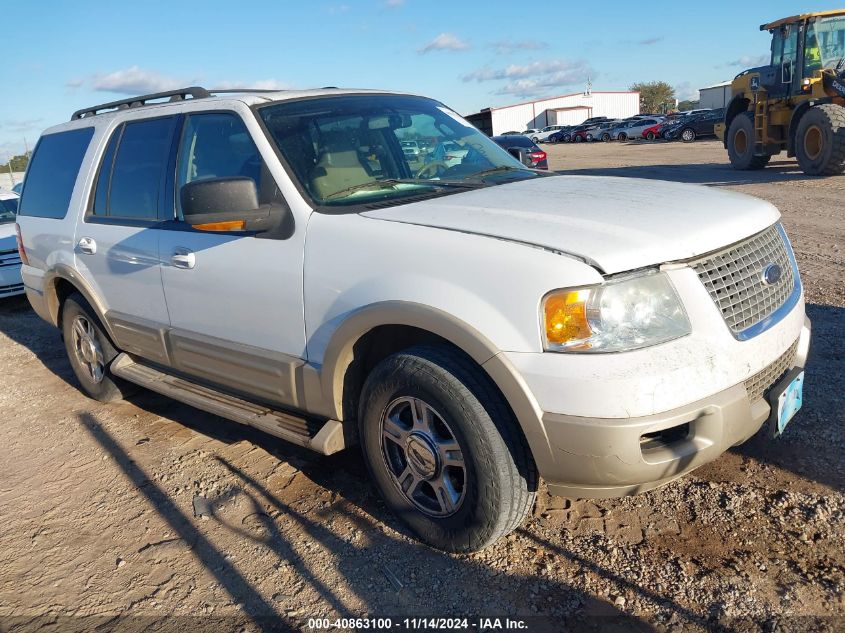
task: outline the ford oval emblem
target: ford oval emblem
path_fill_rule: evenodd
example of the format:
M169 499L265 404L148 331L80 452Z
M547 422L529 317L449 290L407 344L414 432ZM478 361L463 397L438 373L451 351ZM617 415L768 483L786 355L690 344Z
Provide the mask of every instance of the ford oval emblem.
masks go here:
M762 279L765 284L770 285L776 284L781 279L782 273L781 267L775 263L770 263L763 268L762 275Z

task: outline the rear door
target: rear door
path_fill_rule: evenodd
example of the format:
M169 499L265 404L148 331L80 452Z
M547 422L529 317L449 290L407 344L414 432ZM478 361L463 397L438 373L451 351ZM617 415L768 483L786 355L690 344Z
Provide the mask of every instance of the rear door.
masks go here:
M303 296L304 227L291 227L287 234L271 239L241 232L212 232L194 229L182 220L179 190L185 184L207 179L249 177L255 182L260 204L285 204L241 114L230 110L192 113L185 117L175 172L175 219L160 236L164 291L169 309L171 329L169 336L174 366L179 370L260 399L290 405L295 401L294 372L304 362L305 338Z
M166 216L167 176L178 115L126 121L114 129L102 154L93 192L82 221L77 227L75 241L76 268L93 288L106 307L106 315L121 349L161 363L167 363L163 334L170 322L162 286L158 245L161 223Z

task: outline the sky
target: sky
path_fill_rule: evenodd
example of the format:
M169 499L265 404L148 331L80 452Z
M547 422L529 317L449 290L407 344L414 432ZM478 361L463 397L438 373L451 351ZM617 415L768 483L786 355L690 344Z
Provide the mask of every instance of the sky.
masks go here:
M0 163L34 145L42 130L67 119L77 109L130 96L191 85L208 87L301 88L331 86L408 91L436 98L465 115L483 108L583 90L589 77L593 90L624 90L638 81L665 80L675 87L679 99L697 98L697 89L730 79L745 68L766 63L771 35L759 31L760 24L798 13L838 8L845 0L768 0L764 3L714 0L704 3L657 0L649 3L609 0L602 2L521 2L494 0L312 0L307 2L211 0L143 0L139 2L74 0L20 0L3 6L4 43L0 66Z

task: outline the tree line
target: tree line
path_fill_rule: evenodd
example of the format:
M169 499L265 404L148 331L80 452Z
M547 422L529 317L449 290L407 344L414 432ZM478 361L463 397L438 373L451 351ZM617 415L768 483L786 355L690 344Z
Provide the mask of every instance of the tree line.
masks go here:
M698 101L686 100L678 102L676 107L676 94L674 89L671 85L664 81L652 81L650 82L639 82L631 85L629 89L640 93L640 111L646 113L666 113L676 109L682 111L692 109L698 106Z

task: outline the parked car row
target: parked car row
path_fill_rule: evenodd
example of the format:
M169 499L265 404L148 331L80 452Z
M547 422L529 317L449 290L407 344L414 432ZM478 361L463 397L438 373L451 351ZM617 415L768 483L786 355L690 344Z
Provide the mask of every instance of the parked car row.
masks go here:
M529 138L534 143L556 143L604 141L618 140L623 141L643 139L651 141L661 139L672 140L679 139L689 143L701 137L714 136L714 125L724 118L724 109L699 109L670 115L640 114L624 119L611 119L607 117L592 117L577 125L554 125L545 127L541 130L529 129L522 132L508 132L498 138L521 136Z

